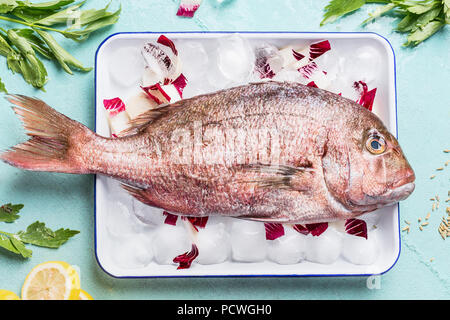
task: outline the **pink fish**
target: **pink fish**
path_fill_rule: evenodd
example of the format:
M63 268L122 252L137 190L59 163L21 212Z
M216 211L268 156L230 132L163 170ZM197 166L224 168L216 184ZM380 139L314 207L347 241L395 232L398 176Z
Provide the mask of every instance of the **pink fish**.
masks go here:
M386 128L378 117L357 103L327 91L294 83L269 82L241 86L184 100L148 111L131 122L131 128L116 139L99 136L83 125L59 113L40 100L18 95L9 95L9 101L15 105L14 110L22 119L31 139L0 155L2 160L20 169L81 174L101 174L120 180L129 193L148 205L161 208L177 215L198 217L222 215L275 223L307 224L354 218L359 215L407 198L413 192L415 176L396 139Z

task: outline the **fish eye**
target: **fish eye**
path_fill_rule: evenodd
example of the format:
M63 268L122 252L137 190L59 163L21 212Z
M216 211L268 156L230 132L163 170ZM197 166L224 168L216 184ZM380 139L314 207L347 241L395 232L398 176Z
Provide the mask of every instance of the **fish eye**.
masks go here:
M386 148L386 144L384 138L378 135L372 135L367 139L366 144L366 148L370 153L375 154L380 154L384 152Z

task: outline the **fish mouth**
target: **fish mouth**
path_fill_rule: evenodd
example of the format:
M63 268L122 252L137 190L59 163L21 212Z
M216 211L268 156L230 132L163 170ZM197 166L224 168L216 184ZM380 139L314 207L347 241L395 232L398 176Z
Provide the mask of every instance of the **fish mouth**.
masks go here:
M414 191L415 187L415 183L413 182L406 182L395 188L390 190L382 196L383 200L383 202L387 204L391 204L404 200L409 197L410 194Z

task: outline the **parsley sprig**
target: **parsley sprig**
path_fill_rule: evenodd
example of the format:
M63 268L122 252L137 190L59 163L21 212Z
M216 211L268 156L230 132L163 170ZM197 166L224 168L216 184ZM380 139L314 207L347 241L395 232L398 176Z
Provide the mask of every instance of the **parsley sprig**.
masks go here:
M0 231L0 247L16 254L20 255L24 258L30 258L32 255L32 251L25 246L25 244L31 244L37 246L51 248L58 248L72 237L79 233L79 231L62 228L54 231L47 227L41 222L37 221L28 226L26 230L15 233ZM0 222L12 223L20 217L18 214L23 207L22 203L14 205L9 203L0 207Z
M400 18L395 31L402 33L407 33L407 39L403 46L416 46L430 37L445 26L446 24L450 24L450 0L424 0L420 1L406 0L331 0L325 8L324 18L321 23L321 26L335 21L342 16L360 9L364 4L373 3L384 4L369 14L369 18L361 23L364 25L385 14L392 14Z
M14 23L25 27L6 30L0 27L0 54L6 57L7 66L12 72L21 74L26 82L37 88L42 89L48 80L48 75L45 67L40 57L54 61L60 64L67 73L72 74L72 68L84 72L88 72L93 68L87 68L60 45L54 38L52 33L58 33L69 39L79 42L86 40L93 32L116 23L122 8L112 12L108 11L109 5L101 9L81 9L87 0L74 4L75 0L55 0L33 4L29 1L9 0L0 0L0 20ZM0 79L0 91L6 92L6 88Z

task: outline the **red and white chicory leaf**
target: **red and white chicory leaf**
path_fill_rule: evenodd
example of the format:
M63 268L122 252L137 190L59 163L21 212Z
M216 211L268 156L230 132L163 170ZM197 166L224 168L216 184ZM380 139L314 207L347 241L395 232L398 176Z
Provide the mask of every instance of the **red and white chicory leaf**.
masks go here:
M314 81L310 81L312 82L309 82L306 86L317 88L318 88L318 87Z
M166 211L163 211L163 215L167 216L166 217L164 223L167 224L175 226L178 218L178 216L170 213Z
M205 217L182 217L183 220L188 220L196 231L198 232L198 228L205 228L206 225L209 217L207 216Z
M126 110L125 103L118 97L111 99L104 99L103 102L105 108L107 112L107 117L112 138L113 137L118 137L122 131L130 127L129 121L130 119L128 115L125 111Z
M309 57L310 61L314 60L315 59L322 55L326 52L330 50L331 50L331 46L328 40L325 40L323 41L311 44L309 47Z
M354 218L346 220L345 225L345 231L349 234L361 237L367 239L368 236L367 231L367 225L365 221L360 219L355 219Z
M173 41L168 38L164 35L160 35L160 36L157 41L157 43L159 43L170 48L175 55L179 55L178 54L177 50Z
M182 98L183 91L187 84L187 80L185 76L181 73L171 84L173 85L178 92L181 98Z
M279 223L264 223L266 235L266 240L274 240L284 235L285 233L283 225Z
M181 0L180 5L177 12L177 16L180 16L192 18L193 17L195 12L199 7L202 1L203 0Z
M121 112L125 111L125 105L123 101L118 97L110 99L104 99L103 102L105 109L108 110L110 116L113 116Z
M306 235L310 234L314 236L318 236L320 235L327 230L328 226L328 225L327 221L323 223L307 224L303 225L299 224L294 225L294 230L305 235Z
M178 263L180 265L176 268L178 269L187 269L191 267L192 262L196 259L199 254L199 252L198 247L194 244L192 244L192 246L191 251L187 252L176 257L173 260L174 263Z
M360 96L361 97L355 101L370 111L372 111L374 101L377 89L375 88L369 91L368 88L367 84L363 81L356 81L358 82L354 82L353 87L359 92Z

